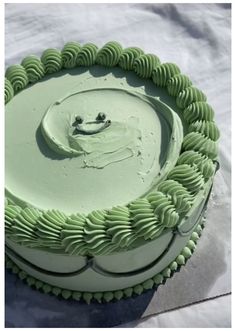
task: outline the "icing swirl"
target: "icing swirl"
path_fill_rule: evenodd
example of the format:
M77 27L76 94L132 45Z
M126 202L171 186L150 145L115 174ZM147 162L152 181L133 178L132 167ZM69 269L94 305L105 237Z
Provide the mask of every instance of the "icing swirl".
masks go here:
M106 233L112 237L112 242L121 248L130 246L134 241L136 237L133 232L131 225L130 217L129 208L125 207L119 207L119 206L111 209L106 216L108 229Z
M143 237L145 240L157 238L162 232L164 228L164 225L160 224L160 223L157 218L157 217L154 213L153 208L147 198L141 198L132 202L129 207L132 221L132 224L135 230L135 234L139 237Z
M198 121L191 123L189 127L189 132L197 132L201 133L207 137L209 137L211 140L216 141L219 139L220 134L219 130L216 125L215 122L211 121Z
M175 97L183 90L192 85L192 83L189 78L185 75L181 74L179 74L170 78L167 82L167 90L169 94L170 95Z
M178 159L177 162L178 165L183 164L187 164L192 165L190 166L196 165L198 169L202 174L206 182L215 172L215 167L212 161L212 160L207 157L206 156L194 151L187 151L183 153L182 153Z
M63 225L61 233L62 243L63 248L64 247L65 251L71 255L81 255L83 256L87 254L87 244L84 239L84 227L87 220L87 219L84 215L80 214L75 214L77 215L72 215L66 219L65 223Z
M99 50L97 55L96 62L100 65L106 66L108 67L112 67L117 65L119 61L120 57L122 53L122 47L118 42L112 41L106 44Z
M154 193L150 193L147 197L148 200L151 204L154 210L154 214L156 215L159 222L163 225L168 228L172 228L173 227L178 223L179 219L179 215L175 209L175 207L167 196L161 192L152 192Z
M182 145L184 150L193 150L201 153L207 156L212 159L215 159L217 156L217 146L216 142L206 137L202 134L198 132L190 132L184 137Z
M15 217L20 213L21 209L22 208L16 205L12 205L8 204L7 205L5 208L5 229L6 235L8 235L12 233L12 225L13 227Z
M212 121L214 117L214 112L212 108L209 104L205 102L199 101L200 102L195 102L191 103L188 107L184 109L183 114L185 120L189 123L191 123L198 120Z
M207 98L206 97L204 93L197 88L195 87L190 86L181 91L177 96L176 101L178 107L182 109L186 108L188 106L192 103L198 101L206 101Z
M178 66L176 64L172 63L165 63L160 65L155 68L154 69L152 73L152 79L153 81L157 86L164 87L166 86L169 79L175 75L176 75L180 74L180 70Z
M170 198L172 203L175 207L177 212L180 213L187 213L191 208L193 201L193 197L187 189L180 183L176 181L172 180L164 180L158 187L158 191L159 191L165 194L169 198Z
M28 247L36 247L38 246L37 239L38 239L36 233L35 233L37 221L40 216L40 215L39 211L34 208L26 208L20 212L15 219L12 228L12 232L11 239L18 243Z
M91 66L95 64L98 48L95 44L91 43L88 43L84 45L83 46L79 53L77 57L77 64L80 66Z
M10 82L11 83L15 93L16 93L25 88L27 85L29 81L28 78L25 68L21 65L13 65L9 67L8 67L6 71L5 76Z
M85 237L85 241L86 241L89 253L93 255L103 255L108 254L115 250L118 247L112 243L110 237L107 232L107 225L105 221L106 213L105 211L92 211L88 216L84 229Z
M77 62L77 58L79 51L80 53L81 48L80 44L76 42L72 41L65 44L62 50L61 54L62 62L62 66L65 68L73 68L76 66Z
M125 49L124 49L120 57L119 64L120 67L125 70L133 70L135 60L141 55L145 53L139 48L137 47L130 47Z
M60 234L64 223L66 219L66 215L63 213L59 211L55 210L48 210L50 211L43 212L43 213L39 218L37 222L37 227L36 232L39 238L39 243L43 245L45 247L49 247L54 249L58 249L62 248L62 243L60 239Z
M44 51L41 57L41 60L44 65L46 73L49 74L57 72L62 69L62 58L61 53L60 51L56 49L51 48Z
M180 183L190 192L194 194L195 194L203 187L204 183L204 179L202 175L198 170L196 166L191 166L188 164L180 164L182 165L178 165L172 170L171 170L168 176L168 179L172 179Z
M14 96L14 90L12 85L10 81L6 78L5 77L5 81L4 94L5 104L7 104Z
M142 78L150 78L154 69L155 68L160 64L160 60L159 59L156 55L152 54L143 54L139 56L134 62L133 68L137 75L141 77Z
M34 83L39 80L44 76L45 72L44 66L40 59L36 56L33 55L25 57L21 63L21 65L25 68L29 81L29 82Z

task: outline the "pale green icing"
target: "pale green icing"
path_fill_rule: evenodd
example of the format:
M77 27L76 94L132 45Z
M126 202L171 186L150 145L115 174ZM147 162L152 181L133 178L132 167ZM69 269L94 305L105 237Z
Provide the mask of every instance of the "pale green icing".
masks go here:
M18 65L13 65L7 68L5 75L5 76L10 82L13 88L15 93L16 93L25 88L27 85L29 81L28 78L25 68L21 65L20 65L16 64Z
M181 74L177 74L170 78L167 82L167 89L168 93L172 96L177 97L180 92L186 88L191 86L192 84L192 83L189 78L185 75Z
M104 45L98 52L96 59L96 63L108 67L112 67L117 65L119 61L120 57L122 53L122 47L119 43L115 41L111 41Z
M81 48L80 44L76 42L72 41L65 44L62 50L61 54L62 60L62 64L64 68L73 68L76 66L77 62L78 53L80 52Z
M138 78L133 72L125 72L118 68L112 70L122 78L118 78L109 70L94 65L93 71L84 71L80 68L73 69L67 74L56 76L31 86L16 96L7 104L6 119L6 188L7 196L22 206L34 206L42 210L57 209L69 214L78 212L87 213L94 209L110 208L115 205L123 205L143 195L161 180L175 164L179 154L183 133L183 127L179 118L171 109L162 102L168 100L174 109L174 104L164 92L160 91L160 98L144 95L143 80ZM58 136L60 136L66 124L62 120L70 113L82 116L85 122L94 121L99 112L104 112L112 124L119 123L133 128L132 135L127 132L126 139L121 139L125 146L117 155L119 162L111 162L111 156L102 160L94 160L98 164L102 161L106 166L100 169L85 167L84 158L92 165L91 156L69 158L55 152L48 147L41 133L40 124L50 106L64 96L73 95L54 107L58 110L58 118L52 117L52 121L61 125ZM18 145L15 144L15 128L10 124L16 121L24 134L18 136ZM146 85L154 94L157 89L151 81ZM55 187L52 197L50 188ZM54 125L50 122L50 131ZM116 149L121 145L119 140ZM142 140L138 139L140 132ZM32 162L38 166L32 166ZM132 88L131 83L136 86Z
M80 66L90 66L95 64L98 48L95 44L91 43L88 43L84 45L83 46L79 53L77 57L77 64Z
M214 112L211 106L207 103L203 101L198 101L191 103L188 107L184 109L183 114L185 120L189 123L195 122L195 121L199 120L212 121L214 117Z
M46 73L48 74L55 73L61 70L63 64L62 61L62 56L60 51L56 49L52 48L50 48L46 50L42 53L41 60L45 68Z
M189 106L191 103L196 102L205 102L207 98L206 97L206 96L202 91L195 87L191 86L190 86L181 91L177 96L176 101L178 107L182 109L183 109Z
M211 140L216 141L219 139L220 135L219 129L217 127L214 121L203 121L197 120L199 121L193 122L191 123L189 127L189 132L195 131L204 134L207 138L208 136Z
M125 49L124 49L120 57L119 61L119 65L122 69L127 70L133 70L135 60L141 55L145 53L139 48L137 47L130 47Z
M176 64L172 63L164 63L160 65L159 65L155 68L154 69L152 73L152 79L153 81L157 86L164 87L167 85L169 79L176 75L180 74L180 70Z
M9 102L14 96L14 90L12 85L10 81L6 78L5 79L4 94L4 96L5 104Z
M211 159L215 159L217 156L217 146L216 142L206 137L202 134L198 132L191 132L184 137L183 144L183 149L186 150L193 150L201 153L205 155Z
M102 122L92 118L79 125L81 132L73 125L78 111L75 107L75 101L70 102L71 98L77 97L79 93L83 94L83 101L86 102L86 98L91 98L93 91L102 93L104 89L98 89L74 93L61 99L50 106L42 120L41 126L41 130L46 141L49 147L59 154L69 158L74 157L83 156L83 167L102 168L112 163L121 161L133 156L137 156L141 153L140 149L141 131L136 128L138 125L138 118L133 117L127 118L126 122L117 122L110 120L111 124L106 127L106 122ZM130 92L130 94L136 96L136 94ZM80 99L79 97L78 104Z
M43 64L40 59L37 56L31 55L26 57L22 60L21 65L25 68L29 81L29 82L34 83L41 79L45 74L45 69Z
M158 57L156 55L152 54L141 54L134 62L133 68L137 75L143 78L150 78L152 75L153 69L157 67L160 63L160 61Z

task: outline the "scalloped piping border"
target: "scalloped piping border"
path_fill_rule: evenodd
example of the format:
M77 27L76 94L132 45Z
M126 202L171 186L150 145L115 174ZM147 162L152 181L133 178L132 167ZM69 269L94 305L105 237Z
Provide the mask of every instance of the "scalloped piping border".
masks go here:
M114 51L111 56L118 56L120 60L120 56L122 55L123 50L121 47L122 51L121 54L117 54L119 53L119 49L117 49L117 43L115 42L109 42L110 46L109 47ZM26 71L23 65L23 70L25 70L26 77L28 80L22 90L30 84L29 80L29 76ZM58 239L61 245L60 249L61 248L64 249L66 252L66 248L63 244L62 246L62 239L60 235L58 238ZM130 219L129 218L130 229L131 227L131 231L135 236L135 229L133 228L132 227ZM119 251L123 250L119 245L112 251ZM13 94L7 102L9 102L14 96L16 94L20 92L21 91L15 92L14 90ZM60 51L56 51L59 53L57 54L59 57L61 61L62 59L62 54ZM128 249L133 248L132 245L127 244L129 245L125 246L125 250ZM50 73L46 73L46 71L43 76L38 79L39 82L43 77L45 75L50 75ZM42 240L41 246L38 247L44 247L48 248L48 246L44 246L44 242ZM148 241L153 240L149 238L147 239L142 237L142 238L144 241ZM62 66L58 71L68 69ZM99 50L105 50L106 52L106 45L102 48ZM173 75L171 74L170 78L174 77L176 74L177 73L173 73ZM89 254L91 255L96 255L96 251L91 253ZM34 231L32 234L31 232L32 239L34 239L33 236L35 235ZM17 215L14 217L18 217L21 211L19 211ZM119 66L119 60L116 65L112 65L115 66ZM20 243L26 246L28 245L23 242ZM41 61L39 58L40 65L41 64L44 66ZM182 90L181 91L176 98L177 99L179 98L177 97L181 94ZM203 136L207 138L209 138L208 135ZM197 170L193 168L196 173L197 173ZM10 86L12 86L12 85L9 80ZM192 193L193 197L196 195ZM112 243L112 236L111 238L111 245ZM161 73L164 75L165 77L165 73ZM17 235L17 232L15 232L15 235ZM145 70L145 65L143 69ZM96 61L95 64L98 64ZM100 253L102 255L103 253L104 252ZM102 66L106 66L105 64ZM155 213L153 213L154 215L155 217ZM14 218L12 221L14 222ZM33 83L37 83L37 80L36 82ZM10 238L13 240L15 239ZM7 89L4 90L7 91ZM202 93L201 90L200 93ZM180 218L179 222L181 220ZM97 54L96 57L97 59ZM162 64L157 64L160 65ZM175 210L175 205L174 208ZM183 214L182 217L184 216Z
M41 281L29 275L25 271L21 270L6 254L6 268L9 269L21 279L25 281L29 286L46 294L51 294L66 299L72 299L78 301L83 301L89 304L93 301L96 301L100 303L107 303L111 301L117 301L123 299L125 299L139 295L146 291L154 289L156 290L159 285L164 285L167 279L172 277L174 273L180 271L181 267L186 264L189 259L192 255L196 248L196 244L199 239L204 228L205 219L204 216L193 232L186 246L182 250L175 260L170 263L164 270L151 278L134 286L124 289L115 291L99 292L79 292L56 287Z

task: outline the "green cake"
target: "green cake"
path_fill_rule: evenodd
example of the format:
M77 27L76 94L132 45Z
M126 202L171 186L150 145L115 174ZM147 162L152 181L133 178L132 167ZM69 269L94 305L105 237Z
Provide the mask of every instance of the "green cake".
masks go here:
M6 265L34 288L68 299L107 302L138 295L161 284L185 263L192 254L203 229L204 214L217 167L217 143L219 131L214 121L214 112L204 93L194 86L189 78L180 72L178 66L172 63L161 63L156 55L146 54L138 47L123 48L118 42L107 42L101 49L91 43L81 45L76 42L68 42L62 50L46 49L39 58L33 55L25 57L21 63L7 68L5 75L6 130L5 137L5 217Z

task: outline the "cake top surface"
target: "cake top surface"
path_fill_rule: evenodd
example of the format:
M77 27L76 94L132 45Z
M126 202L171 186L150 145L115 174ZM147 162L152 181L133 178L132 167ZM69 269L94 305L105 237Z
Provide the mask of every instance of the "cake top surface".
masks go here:
M76 42L69 42L61 51L54 49L45 50L40 59L34 56L25 57L20 65L13 65L6 70L5 89L6 113L6 164L7 230L17 241L26 245L62 249L72 254L102 254L121 249L128 249L159 236L164 229L176 227L191 208L198 193L214 174L219 132L213 120L214 113L203 92L193 86L189 78L180 73L180 69L173 63L161 63L157 55L147 54L137 47L123 49L118 42L110 42L100 49L90 43L82 46Z

